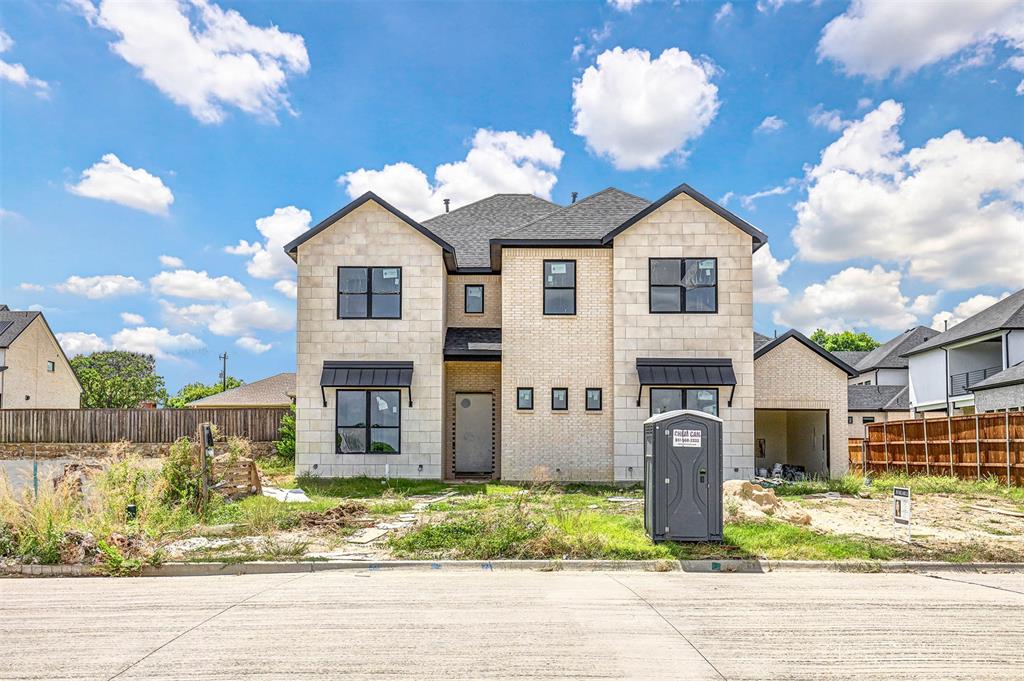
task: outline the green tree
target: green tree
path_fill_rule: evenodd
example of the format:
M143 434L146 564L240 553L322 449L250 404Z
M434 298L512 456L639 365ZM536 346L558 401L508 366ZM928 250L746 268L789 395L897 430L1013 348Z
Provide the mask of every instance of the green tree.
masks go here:
M163 378L155 373L155 359L152 355L116 350L76 356L70 363L84 390L81 403L82 408L134 408L146 401L160 402L166 399L167 395Z
M213 395L220 393L224 390L221 380L208 385L198 382L191 383L184 386L174 396L166 399L165 407L178 409L184 408L187 403ZM231 389L236 388L242 385L243 381L229 376L226 381L226 389Z
M279 428L279 435L280 439L274 442L274 445L278 455L285 459L294 460L295 454L295 440L296 430L295 405L292 403L289 413L282 417Z
M832 333L827 332L822 329L818 329L810 336L811 340L829 352L840 351L869 351L879 347L880 343L865 332L856 333L851 331L844 331Z

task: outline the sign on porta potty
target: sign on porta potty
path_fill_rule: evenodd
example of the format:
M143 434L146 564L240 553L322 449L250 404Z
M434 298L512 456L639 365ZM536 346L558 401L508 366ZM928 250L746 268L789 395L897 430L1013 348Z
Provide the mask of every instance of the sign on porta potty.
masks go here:
M673 429L672 433L673 439L673 447L701 448L702 444L702 434L700 430L680 429Z
M910 541L911 503L911 493L909 488L901 487L893 487L893 519L895 528L905 527L907 532L907 540Z

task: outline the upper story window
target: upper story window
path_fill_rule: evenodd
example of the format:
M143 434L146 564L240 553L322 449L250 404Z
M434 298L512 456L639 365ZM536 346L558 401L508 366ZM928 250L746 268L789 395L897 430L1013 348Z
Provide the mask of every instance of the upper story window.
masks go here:
M51 373L55 372L55 362L53 361L47 361L46 365L47 371Z
M401 267L338 267L338 319L401 319Z
M470 314L479 314L484 312L484 285L480 284L466 284L465 289L464 312Z
M651 258L649 262L649 312L654 313L714 313L718 312L717 279L717 258Z
M576 315L576 292L575 261L567 260L544 260L544 315Z

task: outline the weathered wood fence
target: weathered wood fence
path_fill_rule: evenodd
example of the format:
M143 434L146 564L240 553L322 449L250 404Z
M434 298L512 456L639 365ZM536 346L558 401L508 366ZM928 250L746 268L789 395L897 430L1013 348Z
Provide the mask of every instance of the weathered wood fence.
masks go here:
M877 473L900 471L910 474L949 475L966 479L980 479L992 476L1010 484L1024 485L1024 412L1003 412L946 418L918 419L866 425L867 435L865 440L849 439L850 470Z
M245 408L237 409L24 409L0 410L0 443L110 443L125 440L136 443L170 443L183 436L195 437L199 424L209 422L215 424L224 436L243 436L255 442L277 440L281 419L289 410L278 408Z

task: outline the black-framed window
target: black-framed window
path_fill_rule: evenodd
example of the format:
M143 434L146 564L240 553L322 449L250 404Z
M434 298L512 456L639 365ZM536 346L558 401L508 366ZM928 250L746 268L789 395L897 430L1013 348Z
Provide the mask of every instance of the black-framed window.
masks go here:
M396 454L400 452L401 412L400 390L346 390L337 390L336 421L336 452L340 454L378 453L383 454Z
M564 411L568 410L568 388L552 388L551 393L551 409L554 411Z
M675 410L686 409L701 411L718 416L718 389L709 387L677 388L659 388L651 387L650 392L650 414L653 415Z
M401 267L338 267L338 319L401 319L401 282L402 276Z
M853 418L852 416L848 416L848 424L853 424Z
M545 260L543 264L544 270L544 294L543 311L545 315L576 315L576 262L572 260Z
M484 284L466 284L464 291L464 312L471 314L479 314L484 312Z
M864 416L866 417L862 417L862 423L865 424L872 423L876 422L874 417Z
M55 362L53 361L47 361L46 365L47 369L48 370L46 371L51 373L55 372Z
M517 409L524 410L532 410L534 407L534 391L532 387L519 387L517 390Z
M717 258L649 258L649 312L663 314L679 313L716 313L718 309L717 270Z
M603 407L603 392L601 388L587 388L585 392L585 407L587 411L601 411Z

